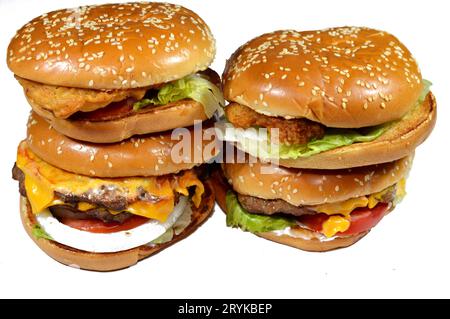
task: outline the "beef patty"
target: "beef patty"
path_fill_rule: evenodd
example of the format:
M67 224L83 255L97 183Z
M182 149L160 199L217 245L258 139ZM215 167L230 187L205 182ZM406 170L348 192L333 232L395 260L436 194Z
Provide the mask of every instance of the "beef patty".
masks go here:
M314 211L305 206L295 206L281 199L271 200L264 199L247 195L238 194L238 199L241 205L248 211L254 213L261 214L270 215L278 213L283 213L298 216L309 214L314 214Z
M133 215L127 212L122 212L115 214L111 214L108 209L116 211L125 210L128 205L126 197L116 194L105 189L101 194L94 196L90 196L90 194L76 195L70 193L66 194L55 192L56 197L57 197L64 202L64 204L52 206L49 209L54 216L59 219L63 218L86 219L96 219L101 220L104 222L117 222L122 223ZM27 197L24 180L26 176L15 164L12 170L12 177L19 182L19 191L22 196ZM87 202L97 206L89 210L85 211L78 210L75 205L80 202ZM176 204L179 198L175 198L175 202Z
M318 213L310 206L296 206L289 203L281 199L269 200L247 195L243 195L238 193L238 199L243 208L252 213L270 215L274 214L281 213L297 216L312 214ZM393 189L384 194L381 199L381 202L385 203L389 203L394 201L395 197L396 187L391 188Z
M77 219L85 220L88 219L97 219L102 221L106 223L111 222L115 222L122 223L134 215L127 212L123 212L116 214L111 214L107 209L98 207L85 211L81 211L74 207L69 205L56 205L49 208L53 216L60 220L64 218Z

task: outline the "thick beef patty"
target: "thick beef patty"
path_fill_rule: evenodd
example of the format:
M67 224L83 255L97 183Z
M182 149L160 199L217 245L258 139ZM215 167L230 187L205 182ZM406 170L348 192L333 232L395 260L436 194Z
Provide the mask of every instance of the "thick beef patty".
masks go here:
M125 210L128 204L125 196L121 197L105 189L101 194L94 196L87 194L80 195L66 194L55 192L55 195L65 203L61 205L56 205L49 208L52 214L59 219L63 218L86 219L96 219L101 220L104 222L117 222L122 223L132 216L132 214L125 212L115 214L111 214L108 210L108 208L115 211ZM19 191L22 196L27 197L26 190L24 184L25 175L23 173L15 164L12 171L13 178L19 182ZM75 205L80 202L86 202L99 206L86 211L78 210Z
M295 206L281 199L272 200L268 200L260 198L247 195L238 194L238 199L241 205L249 212L260 214L272 215L273 214L280 213L291 214L289 215L299 216L307 214L313 214L316 212L309 209L305 206Z
M298 216L318 213L310 206L296 206L289 203L281 199L271 200L264 199L247 195L238 194L238 199L243 208L252 213L270 215L274 214L281 213ZM386 203L394 202L396 190L396 187L393 187L390 191L386 192L381 199L381 202Z
M81 211L74 207L67 205L56 205L49 208L53 216L59 219L67 218L74 219L80 219L84 220L89 219L97 219L107 223L110 222L115 222L122 223L124 222L133 215L127 212L123 212L116 214L112 214L107 210L103 208L94 208L87 211Z

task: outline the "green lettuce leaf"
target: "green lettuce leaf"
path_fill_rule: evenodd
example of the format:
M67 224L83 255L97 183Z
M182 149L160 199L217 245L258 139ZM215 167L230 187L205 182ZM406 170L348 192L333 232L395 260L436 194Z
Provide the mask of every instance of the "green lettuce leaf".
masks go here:
M432 86L432 82L431 82L428 80L424 79L422 80L423 84L423 88L419 97L418 104L422 104L425 99L427 95L430 91L430 87Z
M323 137L319 139L311 141L306 144L294 145L289 145L281 144L278 149L279 158L286 159L295 159L301 157L308 157L322 152L340 147L362 142L369 142L374 140L383 134L387 129L389 125L381 125L368 129L367 128L363 134L355 130L345 129L328 129ZM276 152L276 148L272 148Z
M41 238L49 240L53 240L53 238L42 229L40 225L37 224L33 226L32 233L35 238Z
M168 230L157 238L150 242L150 244L162 244L171 241L173 238L174 232L173 228L169 228Z
M206 115L209 119L219 108L224 106L225 102L221 91L218 87L204 77L198 74L194 74L166 84L161 88L159 90L155 97L149 98L145 98L133 104L133 109L137 111L149 105L164 105L184 99L189 98L194 100L202 104Z
M245 231L248 231L254 233L265 232L283 229L295 225L295 222L291 219L279 216L268 216L255 214L247 212L240 204L235 193L232 191L228 191L226 197L227 218L226 219L227 226L232 227L238 227Z

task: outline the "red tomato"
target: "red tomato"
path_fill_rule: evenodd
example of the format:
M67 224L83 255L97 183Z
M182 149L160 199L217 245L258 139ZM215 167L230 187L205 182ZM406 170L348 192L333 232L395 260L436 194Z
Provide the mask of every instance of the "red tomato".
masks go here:
M363 232L369 230L375 226L384 216L389 206L385 203L378 203L375 207L371 209L367 208L358 208L353 211L350 216L351 218L351 223L349 228L344 232L340 232L336 235L351 235ZM310 229L319 232L322 230L322 225L330 216L323 213L318 214L310 215L304 215L299 218L299 221Z
M307 215L303 215L299 217L299 221L310 229L319 232L322 230L322 225L329 217L330 216L324 213L319 213L317 214Z
M87 219L83 220L81 219L63 218L59 221L68 226L79 230L86 231L94 233L111 233L121 231L129 230L141 225L147 222L148 218L143 217L134 215L121 224L117 222L109 222L107 223L97 219Z
M388 203L378 203L375 207L371 209L367 208L359 208L354 210L351 214L351 223L349 228L344 232L338 234L342 235L351 235L363 232L369 230L375 226L384 216L388 209Z

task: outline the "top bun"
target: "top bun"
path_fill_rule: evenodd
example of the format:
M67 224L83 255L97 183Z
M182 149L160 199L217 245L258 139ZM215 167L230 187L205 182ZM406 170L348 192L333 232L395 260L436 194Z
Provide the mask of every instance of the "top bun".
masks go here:
M197 14L181 6L166 3L149 2L141 3L108 4L93 6L85 6L54 11L37 17L22 27L16 34L9 44L7 61L10 69L20 77L47 84L70 87L100 89L123 89L148 86L177 79L207 68L214 58L215 52L215 42L209 28Z
M286 30L265 34L246 43L235 52L228 61L223 75L224 95L227 100L236 102L249 107L263 114L288 118L306 118L323 124L328 127L355 128L376 125L401 118L417 101L423 86L422 79L418 66L408 50L399 40L389 33L368 28L350 27L341 27L322 30L301 32Z

